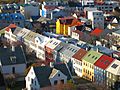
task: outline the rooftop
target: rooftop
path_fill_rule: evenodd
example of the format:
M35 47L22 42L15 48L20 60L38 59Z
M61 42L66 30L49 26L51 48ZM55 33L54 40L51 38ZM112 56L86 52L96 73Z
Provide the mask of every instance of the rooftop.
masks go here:
M88 52L84 57L84 58L81 59L84 60L92 64L94 64L103 54L100 53L92 50L88 51Z
M114 60L111 64L106 70L107 71L115 75L120 75L120 61L116 60Z
M87 52L87 51L83 49L79 49L73 56L73 58L74 58L81 61L84 56Z
M100 68L105 70L114 60L115 59L106 55L102 55L94 64L96 66Z
M98 28L97 28L93 30L90 34L94 36L100 36L102 33L104 31Z

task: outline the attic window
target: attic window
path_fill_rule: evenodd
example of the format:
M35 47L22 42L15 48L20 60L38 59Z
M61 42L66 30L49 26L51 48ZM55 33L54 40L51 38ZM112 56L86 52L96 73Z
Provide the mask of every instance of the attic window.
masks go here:
M88 56L89 57L91 54L88 55Z
M78 50L73 51L76 53L77 51Z
M118 67L118 65L116 64L114 64L110 67L114 68L114 69Z
M93 59L95 56L92 56Z
M66 48L69 49L71 47Z
M52 41L49 42L52 43L53 39Z
M95 61L97 58L98 57L95 57Z
M16 63L16 56L11 56L10 59L12 63Z

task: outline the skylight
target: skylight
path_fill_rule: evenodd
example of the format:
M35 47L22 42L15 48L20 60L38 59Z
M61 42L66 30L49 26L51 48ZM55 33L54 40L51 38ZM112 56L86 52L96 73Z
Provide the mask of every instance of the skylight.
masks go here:
M113 64L111 67L115 69L119 66L117 64Z

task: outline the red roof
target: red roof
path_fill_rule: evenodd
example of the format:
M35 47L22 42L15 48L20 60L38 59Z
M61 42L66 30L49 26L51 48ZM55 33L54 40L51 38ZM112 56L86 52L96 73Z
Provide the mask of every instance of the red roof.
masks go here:
M100 36L103 31L104 30L102 30L98 28L94 29L96 30L93 30L90 34L94 36Z
M69 17L59 18L59 20L66 20L69 19L67 20L72 19L76 19L76 18L72 16L67 16Z
M10 30L10 28L8 27L5 29L8 33Z
M87 51L83 49L79 49L73 56L73 58L77 59L77 60L81 61L81 60L85 55L87 52Z
M114 60L115 59L106 55L102 55L94 64L96 66L105 70Z
M72 31L80 35L81 36L83 36L83 32L82 32L78 30L74 30L76 31Z
M10 28L14 28L18 27L14 24L10 24L8 27L7 26L5 30L8 32L10 31Z
M11 24L7 27L11 28L15 28L18 27L14 24Z
M56 6L47 6L47 5L43 7L47 10L53 10L57 8Z

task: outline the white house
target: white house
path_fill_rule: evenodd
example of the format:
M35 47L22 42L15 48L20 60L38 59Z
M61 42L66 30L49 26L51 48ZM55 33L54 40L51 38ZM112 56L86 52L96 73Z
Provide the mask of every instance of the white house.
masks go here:
M87 18L91 20L92 22L92 27L93 29L98 28L104 29L104 19L103 12L101 11L96 10L92 11L88 11Z
M31 41L35 39L33 38L37 37L35 36L39 34L32 31L28 32L30 33L24 35L23 41L25 45L29 46L31 49L32 47L30 47L30 42L31 43L33 43L33 44L35 43Z
M75 72L78 76L82 77L82 59L87 52L87 51L83 49L79 49L79 51L76 51L78 52L74 54L71 60L72 60L73 68L73 72Z
M39 34L38 36L38 33L32 41L31 40L30 46L36 53L36 57L41 58L39 59L45 60L45 46L49 41L51 39L47 37Z
M5 35L4 35L6 39L7 37L7 40L12 41L16 41L16 35L13 34L14 31L18 28L20 27L18 27L14 24L10 24L9 26L5 28Z
M48 86L52 86L56 85L60 83L64 83L63 84L67 82L67 76L60 71L60 70L46 66L41 66L37 67L31 67L31 69L30 70L25 78L26 82L26 86L27 90L34 90L32 89L36 90L40 90L40 89Z
M85 5L89 6L94 5L94 0L79 0L79 2L81 2L83 6L87 6Z
M44 4L42 5L54 6L58 6L58 3L60 2L56 1L47 1L42 3Z
M24 42L23 40L25 35L26 36L29 32L30 34L30 30L29 30L25 28L19 28L21 29L16 29L13 34L16 35L16 39L19 41Z
M24 74L25 68L26 70L26 58L23 51L22 46L18 46L16 47L12 46L12 48L0 48L0 53L1 51L0 58L0 69L3 75L4 74Z
M75 30L74 32L73 30L71 37L72 35L72 38L79 40L83 38L83 32L79 31L80 30Z

